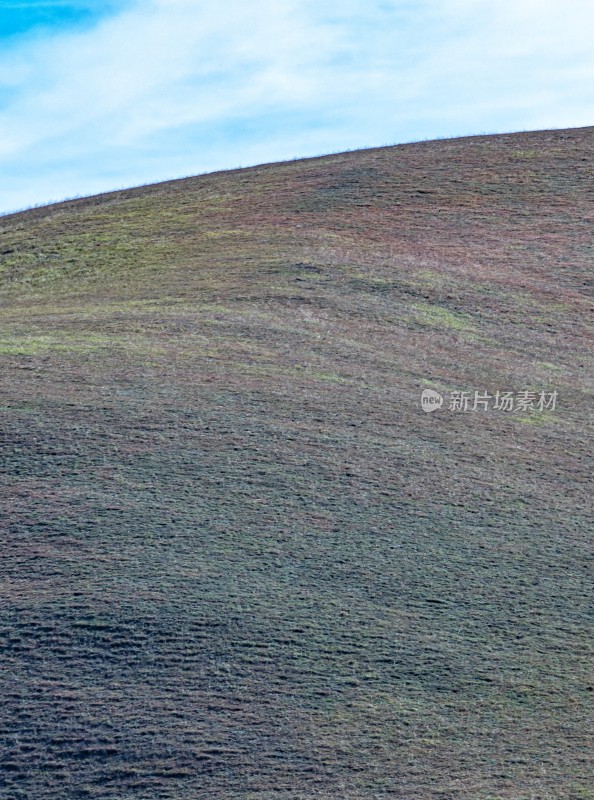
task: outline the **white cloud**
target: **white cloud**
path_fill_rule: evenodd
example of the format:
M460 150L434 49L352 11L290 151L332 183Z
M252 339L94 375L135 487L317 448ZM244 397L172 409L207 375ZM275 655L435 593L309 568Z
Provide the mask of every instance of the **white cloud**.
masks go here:
M15 40L0 55L0 169L5 176L0 187L0 209L215 168L415 138L489 131L592 124L594 61L590 45L594 8L584 0L457 0L434 1L312 0L222 0L216 5L187 0L155 0L129 5L91 29Z

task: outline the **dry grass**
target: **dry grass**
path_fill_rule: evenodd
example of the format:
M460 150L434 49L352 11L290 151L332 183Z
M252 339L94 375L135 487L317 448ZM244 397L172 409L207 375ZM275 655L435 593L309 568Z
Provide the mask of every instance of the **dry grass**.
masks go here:
M592 782L592 630L587 606L591 596L592 172L594 128L414 144L211 175L37 209L0 220L0 331L3 494L0 628L1 796L8 800L123 799L362 800L571 800L590 797ZM441 390L557 390L558 409L531 415L497 412L422 414L418 398L426 385Z

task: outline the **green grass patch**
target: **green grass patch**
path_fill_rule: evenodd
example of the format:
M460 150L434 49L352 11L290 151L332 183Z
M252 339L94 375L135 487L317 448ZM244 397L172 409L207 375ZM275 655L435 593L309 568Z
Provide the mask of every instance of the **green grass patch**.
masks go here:
M115 338L98 334L70 335L61 333L56 335L18 336L0 339L0 355L21 355L32 356L49 352L65 351L78 352L95 350L113 346Z
M412 304L415 311L416 318L423 324L433 328L459 331L464 332L476 332L474 322L470 316L466 314L458 312L453 312L436 304L422 303L417 303Z

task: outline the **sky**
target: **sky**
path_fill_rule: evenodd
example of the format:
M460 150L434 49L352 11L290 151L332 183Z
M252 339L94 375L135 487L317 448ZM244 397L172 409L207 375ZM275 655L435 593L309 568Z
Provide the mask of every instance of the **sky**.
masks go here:
M368 147L453 136L594 125L594 4L589 0L216 0L0 0L0 213L74 197L217 170Z

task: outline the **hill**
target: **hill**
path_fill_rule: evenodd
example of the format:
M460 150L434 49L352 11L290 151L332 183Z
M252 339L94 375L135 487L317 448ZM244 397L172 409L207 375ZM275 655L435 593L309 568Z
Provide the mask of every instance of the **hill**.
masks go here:
M592 587L592 264L594 128L417 143L213 174L58 204L0 218L1 430L0 795L7 799L370 800L570 800L594 798L591 593ZM424 388L444 397L442 408L426 414L420 404Z

